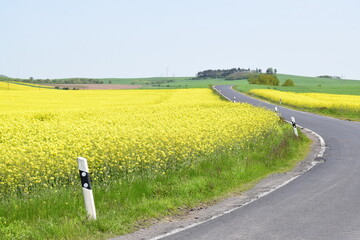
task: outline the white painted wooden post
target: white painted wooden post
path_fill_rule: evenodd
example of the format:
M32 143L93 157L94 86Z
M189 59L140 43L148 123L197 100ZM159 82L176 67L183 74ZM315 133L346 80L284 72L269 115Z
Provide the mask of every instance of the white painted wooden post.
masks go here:
M234 95L234 102L233 100L234 104L236 101L236 97Z
M276 105L275 108L275 113L278 113L278 109Z
M82 188L84 199L85 207L87 211L88 219L91 220L96 220L96 213L93 195L92 188L91 189L89 170L88 168L87 159L82 157L77 157L78 162L79 170L81 181Z
M298 138L298 133L296 125L295 118L293 117L291 117L291 121L294 131L295 134Z

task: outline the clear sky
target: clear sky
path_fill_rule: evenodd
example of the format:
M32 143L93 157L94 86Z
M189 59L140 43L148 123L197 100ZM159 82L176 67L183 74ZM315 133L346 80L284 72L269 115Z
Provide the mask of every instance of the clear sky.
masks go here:
M315 76L324 74L341 76L345 78L360 79L360 0L206 0L37 0L0 0L0 74L23 78L112 77L192 76L201 70L239 67L246 68L260 68L264 70L268 67L276 68L281 73Z

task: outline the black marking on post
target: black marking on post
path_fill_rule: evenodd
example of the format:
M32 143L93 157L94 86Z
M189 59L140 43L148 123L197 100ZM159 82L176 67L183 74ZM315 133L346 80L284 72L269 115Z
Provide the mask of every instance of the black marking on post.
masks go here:
M296 127L296 123L294 122L292 122L292 125L295 129Z
M81 184L83 188L87 188L85 189L91 190L90 177L89 173L84 171L79 170L81 180Z

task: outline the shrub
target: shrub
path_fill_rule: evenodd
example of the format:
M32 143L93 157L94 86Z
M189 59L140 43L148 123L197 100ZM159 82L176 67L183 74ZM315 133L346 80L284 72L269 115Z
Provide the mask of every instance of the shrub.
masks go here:
M281 85L284 86L294 86L294 82L290 79L288 79Z
M332 76L328 75L319 75L321 76L317 76L317 78L332 78Z
M248 82L251 84L266 85L277 86L279 85L279 81L277 77L278 76L267 74L259 74L255 75L250 75L248 79Z

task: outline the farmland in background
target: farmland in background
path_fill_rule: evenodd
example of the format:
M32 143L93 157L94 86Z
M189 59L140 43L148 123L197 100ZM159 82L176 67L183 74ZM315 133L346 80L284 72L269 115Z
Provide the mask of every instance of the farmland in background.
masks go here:
M165 89L170 88L206 88L210 85L237 85L239 90L247 92L252 89L261 88L268 88L268 86L258 85L250 85L246 79L240 80L225 80L225 78L217 78L195 79L191 77L159 77L155 78L108 78L98 79L106 83L118 84L141 85L143 89L156 88L154 89L163 88ZM302 92L313 92L326 93L341 94L360 95L360 81L356 80L322 78L301 76L284 74L276 74L276 75L280 81L280 85L288 79L292 79L295 83L295 87L287 87L277 86L271 88L283 91Z
M238 89L243 92L247 92L252 89L256 89L269 88L269 86L249 84L246 79L240 80L225 80L225 78L203 78L183 77L154 77L152 78L109 78L89 79L87 80L92 80L88 83L97 82L101 82L102 84L92 84L101 86L103 84L122 85L127 85L137 87L144 89L159 89L204 88L208 88L209 85L236 85ZM293 87L271 86L271 89L285 91L300 92L304 93L309 92L360 95L360 81L354 80L324 78L310 77L282 74L276 74L276 75L280 81L280 85L284 83L288 78L295 82L295 86ZM68 84L65 82L70 82L74 80L79 82L83 79L65 78L67 79L53 79L59 84ZM86 89L84 86L77 87L79 83L69 85L79 89ZM5 80L8 78L0 78L0 82Z
M209 85L236 84L246 81L247 80L234 80L230 81L223 78L194 79L191 77L156 77L154 78L108 78L98 79L104 82L104 84L109 84L107 83L115 84L138 85L142 85L141 89L149 89L153 88L154 89L189 88L208 88Z
M324 78L308 77L292 75L282 74L277 74L277 76L280 81L280 85L284 83L286 79L290 79L294 81L295 86L291 87L275 86L271 86L250 84L246 81L243 81L237 84L236 89L242 92L248 92L252 89L272 89L276 90L293 92L306 93L320 93L341 94L356 95L360 95L360 80L333 79L329 78Z

